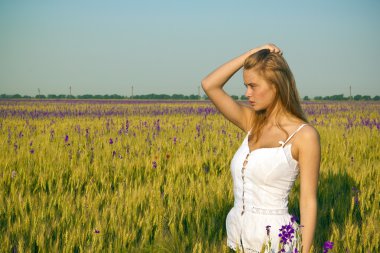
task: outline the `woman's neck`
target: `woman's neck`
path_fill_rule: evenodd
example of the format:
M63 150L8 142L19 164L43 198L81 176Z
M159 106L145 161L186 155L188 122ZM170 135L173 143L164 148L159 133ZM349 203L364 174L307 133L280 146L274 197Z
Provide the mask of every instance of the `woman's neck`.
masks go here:
M282 107L278 104L277 104L271 113L267 117L265 125L268 127L273 127L279 125L283 125L288 124L291 122L296 122L300 121L293 115L288 112Z

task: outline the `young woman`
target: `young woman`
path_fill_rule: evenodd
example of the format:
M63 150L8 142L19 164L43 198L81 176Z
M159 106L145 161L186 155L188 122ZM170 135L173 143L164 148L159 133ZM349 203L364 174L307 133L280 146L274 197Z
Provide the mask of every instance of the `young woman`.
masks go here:
M315 128L309 124L302 110L293 75L279 48L272 44L268 44L253 49L222 65L202 80L202 86L206 94L223 116L248 134L231 161L231 172L233 180L234 205L226 217L227 244L231 249L246 252L260 252L266 246L265 252L278 252L280 228L291 223L294 229L302 224L302 252L298 247L298 252L308 253L312 245L316 225L317 209L317 190L320 162L320 143L319 134ZM236 102L222 89L225 84L242 66L244 83L247 89L245 95L248 99L250 105ZM288 212L288 195L298 175L300 175L300 224L294 221ZM289 244L284 247L287 253L290 249ZM293 244L297 238L292 238Z

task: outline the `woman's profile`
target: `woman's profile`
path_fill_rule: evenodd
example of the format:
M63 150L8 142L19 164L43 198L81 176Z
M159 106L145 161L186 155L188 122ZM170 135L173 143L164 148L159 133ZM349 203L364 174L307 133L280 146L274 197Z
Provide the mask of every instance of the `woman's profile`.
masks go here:
M318 131L309 124L302 110L298 93L293 75L279 48L272 44L267 44L260 47L252 49L222 65L202 80L202 87L209 98L224 117L242 130L247 134L231 161L231 172L233 181L234 205L226 217L227 245L232 249L247 252L278 252L280 242L289 239L284 226L291 224L293 228L302 227L302 249L292 250L289 245L282 246L286 252L310 252L315 232L317 212L317 191L320 163L320 141ZM246 88L246 96L250 105L243 104L235 101L222 89L226 82L241 68L243 68L243 77ZM300 179L300 220L299 225L288 212L288 195L298 175ZM297 242L297 237L292 237L292 243Z

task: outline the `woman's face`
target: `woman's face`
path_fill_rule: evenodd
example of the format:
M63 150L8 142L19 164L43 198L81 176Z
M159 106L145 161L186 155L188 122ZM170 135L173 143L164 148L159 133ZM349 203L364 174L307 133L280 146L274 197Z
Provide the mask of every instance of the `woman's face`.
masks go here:
M261 76L258 72L252 69L244 70L243 73L244 84L247 88L245 95L248 99L250 103L255 111L264 110L266 109L273 103L276 93L274 85L270 84L263 78Z

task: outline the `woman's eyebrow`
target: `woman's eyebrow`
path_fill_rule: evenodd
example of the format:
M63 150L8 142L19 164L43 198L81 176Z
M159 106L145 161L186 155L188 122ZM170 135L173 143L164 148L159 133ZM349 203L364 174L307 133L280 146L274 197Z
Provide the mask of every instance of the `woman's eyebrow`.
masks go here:
M252 82L247 84L245 82L244 84L245 86L252 85L253 85L257 84Z

